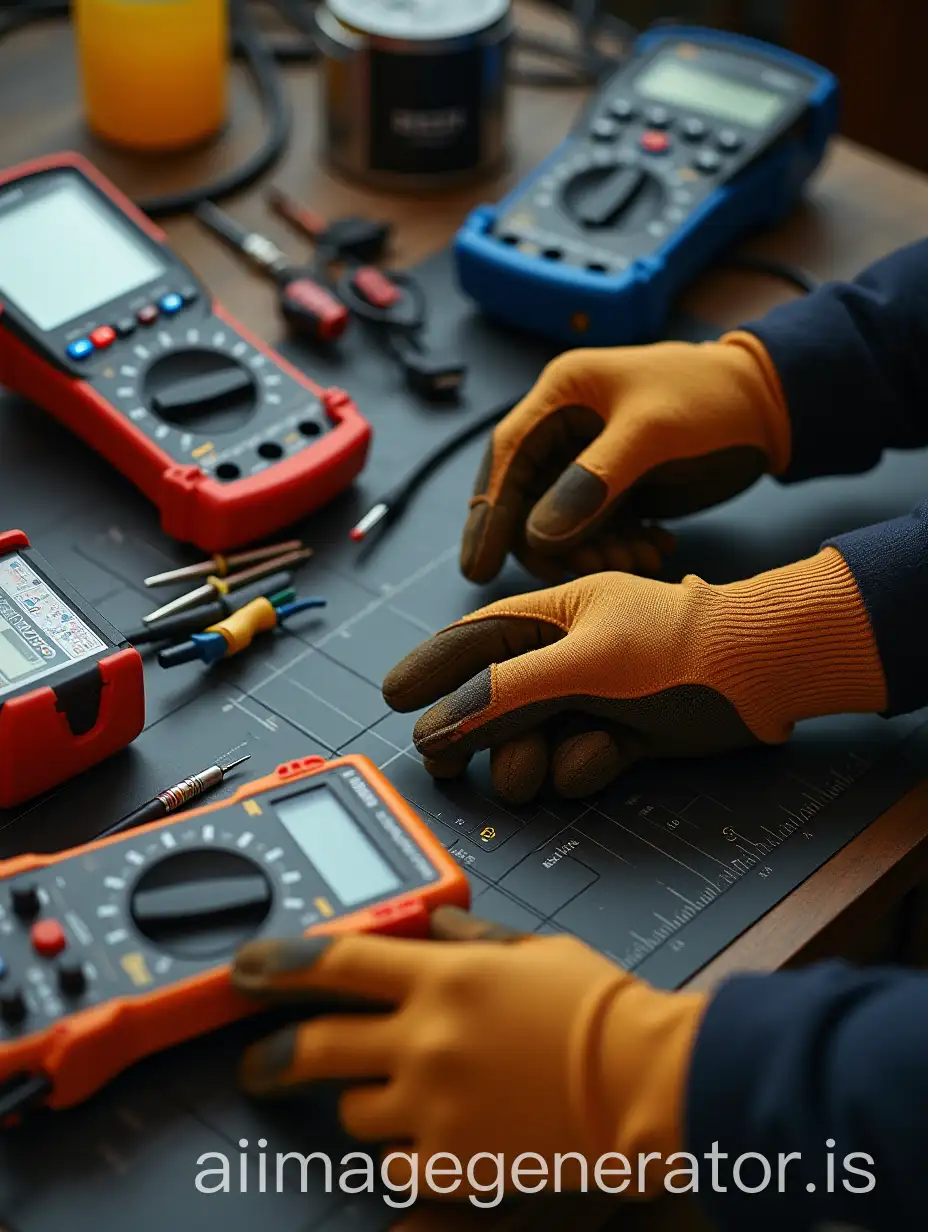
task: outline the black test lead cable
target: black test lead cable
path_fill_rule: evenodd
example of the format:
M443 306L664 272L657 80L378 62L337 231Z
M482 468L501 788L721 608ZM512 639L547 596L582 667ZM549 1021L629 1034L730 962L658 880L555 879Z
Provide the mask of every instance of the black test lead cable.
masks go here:
M10 1117L15 1117L43 1102L52 1091L52 1083L45 1074L22 1073L14 1075L0 1088L0 1128Z
M817 290L821 284L816 278L803 268L793 263L777 259L751 254L730 254L721 258L718 268L758 274L782 281L804 294L810 294Z
M350 537L354 542L362 543L368 540L376 528L383 532L401 515L411 499L433 472L465 445L502 420L521 401L521 397L495 408L474 420L447 439L431 451L418 463L387 493L376 502L351 530Z
M317 55L315 47L273 47L260 32L247 9L246 0L233 0L230 7L232 48L236 57L242 58L253 83L265 119L266 133L261 145L236 168L208 183L191 189L136 201L137 206L150 217L157 219L189 212L205 200L218 201L245 190L276 166L288 149L292 130L292 111L285 83L278 69L277 61L313 61ZM71 5L57 0L20 0L10 5L0 1L0 38L38 20L68 17Z

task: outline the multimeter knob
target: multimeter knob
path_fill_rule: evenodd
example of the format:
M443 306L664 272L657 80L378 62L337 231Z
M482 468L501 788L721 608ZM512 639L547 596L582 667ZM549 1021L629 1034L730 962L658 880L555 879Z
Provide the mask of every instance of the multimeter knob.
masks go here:
M18 989L11 989L0 996L0 1019L9 1026L19 1026L27 1016L27 1006L22 992Z
M632 211L649 217L659 212L663 201L664 193L660 181L637 163L616 162L596 165L584 169L568 180L564 190L564 205L574 219L586 228L599 228L611 226Z
M36 884L30 883L24 883L13 887L11 894L11 904L13 912L20 920L31 921L39 914L41 907L41 902Z
M201 849L181 852L167 856L149 869L139 880L132 895L131 911L136 927L160 948L181 958L199 959L229 956L255 933L268 915L273 904L273 893L269 880L259 866L247 857L231 851Z
M258 404L259 394L257 383L250 370L233 357L215 350L189 348L172 352L156 360L147 371L143 388L143 397L152 412L164 420L190 431L217 432L236 430L246 423Z
M87 979L83 964L73 961L60 962L57 972L58 985L61 992L65 995L71 997L79 996L85 991L87 984Z

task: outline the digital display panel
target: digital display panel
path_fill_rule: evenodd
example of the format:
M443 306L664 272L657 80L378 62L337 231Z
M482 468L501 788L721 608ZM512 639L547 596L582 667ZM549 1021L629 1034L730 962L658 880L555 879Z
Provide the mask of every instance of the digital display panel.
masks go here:
M676 106L696 109L731 122L739 122L752 127L761 128L770 124L786 106L786 100L782 95L695 68L672 56L665 56L658 59L635 80L638 93L652 100Z
M88 658L106 649L107 645L19 554L0 558L0 697L27 684L32 684L68 665Z
M91 314L114 299L152 281L164 272L164 265L128 223L76 175L61 176L45 194L23 196L17 204L16 194L11 192L9 204L0 209L0 300L10 301L42 331L52 330L75 318Z
M344 907L348 908L388 895L401 889L402 881L365 835L349 812L332 792L324 787L318 787L274 804L281 822L303 853L310 861Z

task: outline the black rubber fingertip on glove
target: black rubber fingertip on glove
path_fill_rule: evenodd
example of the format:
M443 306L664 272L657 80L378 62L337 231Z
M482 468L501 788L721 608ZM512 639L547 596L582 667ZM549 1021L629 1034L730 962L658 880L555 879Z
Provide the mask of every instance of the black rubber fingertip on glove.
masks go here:
M572 538L585 529L590 521L603 509L608 497L608 487L602 479L577 463L572 463L534 507L527 524L527 538L530 545L537 549L566 547Z
M503 942L523 939L526 935L494 921L489 921L473 915L469 911L453 906L442 906L433 911L430 917L430 939L438 941L460 942L481 941L492 941Z
M515 531L518 524L519 512L510 510L502 501L496 505L483 501L479 501L473 505L463 531L460 555L460 568L463 575L475 584L486 584L496 578L505 562L516 536Z
M449 745L452 755L456 728L467 719L479 714L492 703L492 668L486 668L440 701L417 720L412 734L417 750L424 755L434 756Z
M555 792L564 799L580 799L594 794L608 786L628 764L628 758L621 753L611 733L603 730L590 730L568 738L557 747L552 758L552 779Z
M277 1032L250 1046L242 1056L239 1068L239 1082L246 1093L256 1097L265 1097L277 1093L286 1082L286 1075L293 1069L296 1058L298 1031L294 1026Z
M513 805L524 805L533 801L544 785L548 768L548 752L547 741L542 731L533 731L491 749L491 776L494 788L505 801Z
M331 948L334 938L327 936L312 936L308 937L253 942L246 945L237 953L231 971L232 982L241 991L265 991L265 984L278 976L286 976L311 967Z

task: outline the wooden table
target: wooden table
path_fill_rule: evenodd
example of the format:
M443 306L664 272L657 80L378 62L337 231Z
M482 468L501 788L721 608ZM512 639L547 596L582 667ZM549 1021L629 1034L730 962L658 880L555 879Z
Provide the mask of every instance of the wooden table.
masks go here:
M898 956L901 924L924 915L916 895L928 864L928 782L877 821L707 967L692 982L705 989L738 969L770 970L838 952L870 960ZM199 183L237 164L260 138L260 121L245 81L236 75L230 126L223 139L210 148L170 160L133 158L98 145L84 130L80 116L72 40L66 25L35 26L0 44L0 166L52 151L75 148L87 154L126 191L137 197ZM329 216L355 212L391 219L397 226L396 262L409 264L446 245L467 209L484 200L492 200L545 155L567 130L582 96L578 92L517 88L512 99L513 165L501 182L428 198L382 195L345 184L322 169L317 156L318 106L315 73L304 67L287 70L295 117L294 143L273 181ZM756 250L800 264L821 278L852 276L876 257L925 234L928 215L928 178L844 141L838 141L804 204L778 233L765 238ZM271 290L192 222L182 218L166 224L171 241L236 316L271 342L280 332ZM763 311L791 293L776 282L729 272L705 277L686 297L686 309L724 328ZM230 206L239 218L290 246L293 238L266 210L259 191L251 190ZM474 1226L473 1214L463 1211L438 1221L449 1232ZM623 1228L639 1224L640 1211L622 1216ZM679 1204L673 1202L673 1226L680 1227ZM662 1219L652 1211L645 1220L650 1228ZM543 1232L536 1215L529 1221L535 1232ZM565 1226L578 1226L574 1216L566 1216Z

